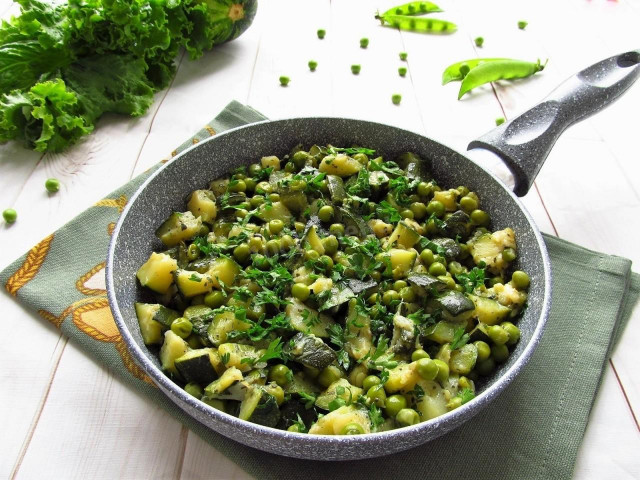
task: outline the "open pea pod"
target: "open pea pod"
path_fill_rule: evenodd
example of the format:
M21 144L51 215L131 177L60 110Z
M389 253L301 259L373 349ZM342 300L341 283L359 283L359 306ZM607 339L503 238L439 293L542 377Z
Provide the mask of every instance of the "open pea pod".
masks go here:
M504 79L509 80L529 77L544 69L546 64L541 64L540 59L536 62L530 62L510 59L508 60L498 60L481 64L469 71L462 81L458 96L458 100L465 94L474 88L487 83Z
M452 81L461 81L471 69L473 69L479 65L484 63L497 61L510 60L506 58L476 58L474 59L464 60L453 64L449 66L444 70L442 78L442 86ZM463 66L467 65L468 69Z
M381 21L383 25L387 25L391 27L406 31L431 34L449 34L454 33L457 29L457 24L444 20L427 17L419 17L408 15L383 15L375 17Z
M386 11L380 16L391 15L420 15L437 12L442 12L443 10L437 5L428 1L415 1L393 7Z

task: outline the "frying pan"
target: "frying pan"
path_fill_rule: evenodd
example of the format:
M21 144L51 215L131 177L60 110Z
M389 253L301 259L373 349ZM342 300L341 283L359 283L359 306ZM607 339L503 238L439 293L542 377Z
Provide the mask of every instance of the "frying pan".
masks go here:
M606 59L572 76L542 102L520 116L500 126L469 145L471 155L499 159L503 181L467 157L436 141L418 134L378 123L340 118L297 118L256 123L226 131L190 148L154 172L137 191L126 206L113 233L108 253L106 270L108 298L116 323L133 358L163 392L183 410L209 428L244 444L269 452L299 458L330 460L359 459L385 455L413 447L440 436L467 421L499 395L527 363L540 339L550 310L551 294L551 271L549 257L541 235L533 220L517 197L526 193L559 135L570 125L594 113L619 97L640 75L640 49ZM483 383L479 384L476 398L447 414L413 426L385 432L354 436L318 436L278 430L247 422L210 407L191 396L162 373L157 357L143 344L133 304L144 296L136 280L136 272L153 251L163 247L153 234L159 223L173 211L181 211L190 192L242 165L248 165L265 155L284 155L300 142L305 146L330 144L342 146L363 145L390 159L403 152L414 152L427 161L434 177L447 188L465 185L478 194L484 209L490 213L494 230L510 227L515 230L519 253L516 267L527 272L531 279L528 306L518 324L521 331L521 339L508 359Z

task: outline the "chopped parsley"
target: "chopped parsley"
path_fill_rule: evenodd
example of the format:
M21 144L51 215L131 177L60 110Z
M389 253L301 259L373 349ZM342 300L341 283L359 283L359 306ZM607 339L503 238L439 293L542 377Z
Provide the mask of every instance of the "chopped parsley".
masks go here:
M450 344L451 350L455 350L467 344L470 339L470 335L467 333L465 333L465 329L462 327L460 327L455 330L453 339Z
M402 220L402 217L396 208L393 207L390 203L385 200L378 202L375 208L375 215L380 219L388 223L396 223Z
M201 282L202 279L197 275L194 273L192 273L188 279L191 281L197 282Z
M469 273L465 274L456 274L455 277L458 281L464 288L466 293L472 293L476 288L484 285L485 279L485 269L483 268L474 267Z
M271 342L270 343L265 353L254 362L257 363L265 363L273 359L284 359L285 355L283 351L283 344L280 336Z
M315 395L304 392L300 391L302 392L298 392L298 396L305 401L305 409L309 409L313 407L317 398Z
M468 402L474 398L475 398L475 395L471 389L467 388L466 388L459 392L457 396L460 397L461 401L461 405L463 405Z
M369 417L371 421L372 427L372 431L376 432L378 428L384 423L384 419L381 411L373 402L369 408Z

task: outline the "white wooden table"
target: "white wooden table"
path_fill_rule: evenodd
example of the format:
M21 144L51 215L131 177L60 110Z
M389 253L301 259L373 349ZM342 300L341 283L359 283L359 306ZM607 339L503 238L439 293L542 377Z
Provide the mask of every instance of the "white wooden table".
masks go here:
M640 0L437 1L447 11L439 16L458 23L459 31L451 36L430 36L382 28L373 16L377 9L384 10L401 0L375 1L323 0L262 0L253 26L237 40L214 50L195 63L180 55L177 74L168 89L160 92L146 116L136 119L107 115L88 139L62 154L44 156L11 143L0 147L0 209L15 207L20 219L12 227L0 223L0 269L42 238L120 185L166 156L233 99L249 104L271 118L328 115L362 118L395 125L425 134L464 152L469 141L492 128L497 117L512 117L540 100L569 75L605 57L640 47ZM0 478L246 478L242 470L180 424L130 390L48 324L6 295L0 295L0 310L8 338L3 343L0 370ZM640 155L637 145L640 85L636 85L615 105L564 133L524 202L543 231L598 250L631 258L639 271ZM577 462L575 478L640 478L640 376L637 350L640 343L640 312L638 308L606 369ZM485 87L457 102L457 83L440 86L441 71L452 62L476 56L550 60L544 72L528 80ZM44 190L44 180L55 176L63 183L59 193L50 197ZM5 18L18 10L9 0L0 0L0 15ZM279 75L288 75L292 82L285 89L278 84ZM480 34L485 40L484 48L476 49L472 40ZM316 73L310 73L306 63L313 58L319 63ZM362 64L360 76L351 75L350 64ZM401 106L391 104L392 93L402 93ZM360 37L370 38L369 49L359 49ZM318 27L328 30L324 41L316 38ZM402 79L396 71L403 64L410 72ZM524 32L516 27L520 19L530 22ZM400 51L408 52L408 63L399 62Z

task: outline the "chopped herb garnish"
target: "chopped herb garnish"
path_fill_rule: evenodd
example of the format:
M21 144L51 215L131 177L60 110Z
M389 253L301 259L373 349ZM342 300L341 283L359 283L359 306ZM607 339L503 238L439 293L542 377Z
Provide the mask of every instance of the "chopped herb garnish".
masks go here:
M460 327L455 330L453 339L450 345L451 346L451 350L455 350L463 346L469 342L470 336L468 333L465 333L465 329L462 327Z
M305 409L309 409L313 407L315 403L317 397L315 395L304 392L298 392L298 393L301 398L301 399L305 400Z
M201 277L200 277L194 273L192 273L188 279L191 281L197 282L201 282Z
M465 274L456 274L455 277L458 281L464 288L466 293L471 293L477 288L484 285L485 277L485 269L483 268L474 267L469 273Z
M255 363L265 363L270 360L275 359L284 359L283 344L280 336L271 342L267 348L266 352L260 357L256 361Z
M459 392L457 396L461 398L461 404L463 405L473 399L475 396L474 392L470 389L466 388Z

